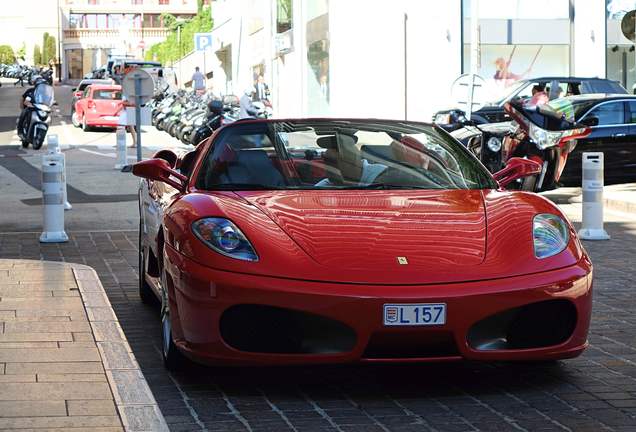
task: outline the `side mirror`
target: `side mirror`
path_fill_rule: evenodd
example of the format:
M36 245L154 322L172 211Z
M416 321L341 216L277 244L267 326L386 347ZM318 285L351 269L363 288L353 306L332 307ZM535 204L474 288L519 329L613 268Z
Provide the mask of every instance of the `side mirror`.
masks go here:
M72 92L76 92L77 91L77 87L73 87L71 90Z
M529 176L540 174L542 170L541 164L532 160L515 157L512 157L506 164L505 168L492 175L502 188L504 188L515 180Z
M184 193L187 184L188 178L185 176L172 169L167 161L163 159L150 159L134 164L132 167L132 173L136 176L150 180L159 181L167 184Z
M589 127L594 127L599 125L599 118L594 116L590 116L585 118L579 123Z

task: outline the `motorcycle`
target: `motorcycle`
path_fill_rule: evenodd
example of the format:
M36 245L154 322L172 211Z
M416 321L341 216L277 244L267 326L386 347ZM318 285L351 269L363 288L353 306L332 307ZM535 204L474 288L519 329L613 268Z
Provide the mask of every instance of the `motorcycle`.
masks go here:
M582 139L588 136L592 131L588 126L576 123L569 116L567 110L556 109L549 105L525 106L522 101L510 101L503 106L505 110L513 120L510 129L510 133L505 136L502 145L502 159L504 163L513 157L521 157L538 162L542 167L541 172L537 175L526 177L518 182L516 186L522 190L538 192L556 188L569 156L576 147L578 139Z
M51 108L54 102L54 91L52 86L48 84L46 80L43 79L36 82L32 101L33 106L24 108L27 112L22 130L18 130L18 136L20 137L23 148L27 148L31 144L36 151L41 148L46 137L51 119Z

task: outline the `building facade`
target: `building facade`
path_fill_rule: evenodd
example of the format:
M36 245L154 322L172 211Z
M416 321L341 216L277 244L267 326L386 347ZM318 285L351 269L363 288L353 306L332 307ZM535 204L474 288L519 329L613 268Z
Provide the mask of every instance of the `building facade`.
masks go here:
M432 0L346 0L218 0L213 5L214 29L214 54L207 68L214 73L214 87L216 92L241 94L262 73L270 87L272 100L278 116L312 116L329 115L363 117L382 117L430 121L432 113L452 102L451 88L455 79L463 73L474 71L488 81L488 93L492 99L505 92L519 79L540 76L595 76L615 79L630 89L636 78L634 44L623 36L620 30L620 20L627 10L636 9L636 0ZM475 13L478 18L476 29L470 23Z
M197 13L197 0L61 0L61 25L63 36L62 76L67 79L80 79L89 72L105 64L109 55L131 55L137 58L143 58L145 48L162 41L169 35L170 30L165 27L161 13L168 13L180 18L190 18Z

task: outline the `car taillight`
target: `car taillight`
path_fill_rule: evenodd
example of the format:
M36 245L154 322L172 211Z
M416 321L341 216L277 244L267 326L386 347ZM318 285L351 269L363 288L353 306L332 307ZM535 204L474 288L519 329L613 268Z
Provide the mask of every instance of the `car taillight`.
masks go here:
M87 105L89 109L95 109L96 107L96 105L94 101L88 101Z

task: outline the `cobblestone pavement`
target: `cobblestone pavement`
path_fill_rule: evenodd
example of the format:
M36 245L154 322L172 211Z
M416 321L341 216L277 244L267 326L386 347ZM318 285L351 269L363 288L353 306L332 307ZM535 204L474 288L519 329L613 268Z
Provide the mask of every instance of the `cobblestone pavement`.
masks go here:
M0 234L0 257L70 261L89 265L96 269L158 403L172 430L251 431L452 431L553 431L635 431L636 426L636 298L633 294L636 283L636 222L617 222L606 225L613 238L610 242L586 243L595 264L595 301L589 349L578 359L548 364L487 364L464 362L448 364L305 367L270 369L203 368L193 364L179 374L168 375L161 365L158 309L140 304L137 292L137 232L70 232L71 242L59 245L39 245L36 234Z

